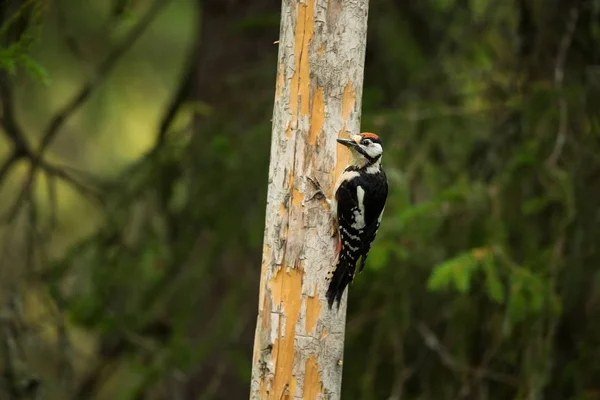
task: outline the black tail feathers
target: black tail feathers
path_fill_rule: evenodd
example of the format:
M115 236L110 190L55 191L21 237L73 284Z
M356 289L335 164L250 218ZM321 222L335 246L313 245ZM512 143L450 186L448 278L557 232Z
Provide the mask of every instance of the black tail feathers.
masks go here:
M339 309L341 299L346 288L352 281L354 277L354 273L356 266L356 260L347 261L343 256L339 261L333 274L326 295L328 301L329 309L332 309L334 302L337 302L337 308Z

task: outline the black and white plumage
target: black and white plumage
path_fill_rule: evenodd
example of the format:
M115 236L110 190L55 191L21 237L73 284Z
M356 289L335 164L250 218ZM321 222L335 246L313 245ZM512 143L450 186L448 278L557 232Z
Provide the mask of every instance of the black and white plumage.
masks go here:
M335 264L328 275L329 285L327 293L328 304L331 310L334 302L340 303L344 290L354 278L356 272L361 272L364 267L370 249L379 228L388 192L387 178L381 164L383 150L380 138L374 133L362 133L353 136L349 139L338 139L338 142L349 148L352 154L351 164L344 171L338 179L334 191L334 198L329 202L337 227L339 241L338 248L338 256Z

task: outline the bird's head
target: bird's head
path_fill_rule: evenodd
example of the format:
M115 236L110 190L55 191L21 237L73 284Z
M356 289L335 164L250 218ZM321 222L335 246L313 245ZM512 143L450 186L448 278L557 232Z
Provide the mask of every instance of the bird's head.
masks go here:
M383 150L381 140L377 134L366 132L351 136L350 139L337 139L337 142L349 148L352 154L352 164L361 167L370 165L379 164L381 161Z

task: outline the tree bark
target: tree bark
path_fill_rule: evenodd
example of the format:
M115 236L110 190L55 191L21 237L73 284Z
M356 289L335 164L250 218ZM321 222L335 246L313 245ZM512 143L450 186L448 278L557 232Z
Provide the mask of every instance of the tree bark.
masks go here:
M347 294L343 297L340 309L328 310L325 295L327 288L326 274L336 260L336 239L331 236L329 209L321 199L310 199L316 189L306 177L317 178L330 198L336 178L347 164L349 154L336 146L336 138L359 133L362 90L367 26L368 0L283 0L273 121L268 193L258 315L255 339L250 399L339 399L341 395L342 366Z

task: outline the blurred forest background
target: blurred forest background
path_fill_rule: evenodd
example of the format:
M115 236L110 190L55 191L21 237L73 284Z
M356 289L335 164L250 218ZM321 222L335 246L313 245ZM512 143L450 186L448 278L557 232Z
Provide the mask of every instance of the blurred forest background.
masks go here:
M0 399L244 399L248 396L264 219L279 20L280 0L1 0L0 5L0 189ZM365 271L350 289L343 385L344 399L600 399L600 0L371 0L362 120L363 130L379 132L386 146L384 163L392 187L385 218Z

